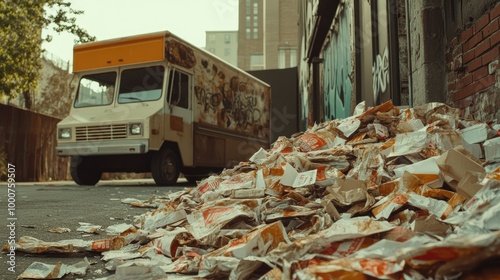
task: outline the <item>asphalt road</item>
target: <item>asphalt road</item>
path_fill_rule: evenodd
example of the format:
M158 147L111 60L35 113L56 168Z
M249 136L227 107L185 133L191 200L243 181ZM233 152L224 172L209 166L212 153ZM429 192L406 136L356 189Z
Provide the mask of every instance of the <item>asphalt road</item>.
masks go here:
M10 237L14 234L9 228L14 221L16 242L21 236L31 236L44 241L57 241L69 239L97 240L106 238L106 232L95 235L76 231L80 221L100 225L105 229L111 225L126 223L132 224L135 215L136 216L154 209L136 208L120 201L125 198L136 198L144 201L155 195L161 195L195 186L184 181L180 180L176 186L168 187L157 187L152 180L147 180L119 181L102 181L96 186L78 186L71 182L34 183L16 183L14 216L9 216L9 198L7 184L0 182L0 247L7 245ZM105 269L99 253L81 253L69 255L57 254L50 255L30 254L16 252L15 259L15 273L9 269L13 263L9 263L10 257L4 251L0 255L0 279L15 279L30 265L36 261L54 265L58 262L69 265L75 264L87 257L92 264L85 277L77 276L66 276L62 279L92 279L105 277L111 275ZM72 232L60 233L53 233L48 231L55 227L69 228Z

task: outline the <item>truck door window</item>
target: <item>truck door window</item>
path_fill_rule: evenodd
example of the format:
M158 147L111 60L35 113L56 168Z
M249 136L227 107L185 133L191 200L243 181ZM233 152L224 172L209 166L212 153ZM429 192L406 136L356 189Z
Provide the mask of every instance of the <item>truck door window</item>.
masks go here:
M168 99L171 105L174 105L179 107L188 108L189 106L189 76L181 72L175 70L171 70L169 77L169 94Z
M164 72L164 66L153 66L151 67L147 67L123 70L121 76L118 98L118 103L128 103L150 101L157 100L162 96L162 91Z
M75 99L74 107L77 108L86 107L107 105L111 104L113 99L116 80L117 75L116 72L106 72L102 73L87 75L83 76L80 80L77 95Z

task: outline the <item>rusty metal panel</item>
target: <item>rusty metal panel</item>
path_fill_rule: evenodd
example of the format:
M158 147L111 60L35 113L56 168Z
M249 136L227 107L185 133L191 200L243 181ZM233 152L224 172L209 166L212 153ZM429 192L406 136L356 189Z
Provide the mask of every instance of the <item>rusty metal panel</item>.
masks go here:
M194 164L198 166L225 166L225 140L224 138L208 135L196 134L194 140L194 155L196 155L194 158Z
M29 182L33 181L64 180L68 178L69 164L69 158L58 158L55 151L57 133L56 129L56 125L60 120L56 118L10 106L0 104L0 144L7 156L7 162L16 165L16 180Z

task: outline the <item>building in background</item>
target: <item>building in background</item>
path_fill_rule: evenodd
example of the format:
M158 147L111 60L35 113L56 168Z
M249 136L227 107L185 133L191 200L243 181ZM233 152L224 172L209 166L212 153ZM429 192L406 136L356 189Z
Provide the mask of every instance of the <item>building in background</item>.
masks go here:
M224 60L232 65L237 66L238 54L238 31L206 31L206 42L205 49L209 52Z
M297 53L298 49L298 6L296 1L284 0L239 0L238 51L238 67L245 70L283 69L297 66L298 57Z

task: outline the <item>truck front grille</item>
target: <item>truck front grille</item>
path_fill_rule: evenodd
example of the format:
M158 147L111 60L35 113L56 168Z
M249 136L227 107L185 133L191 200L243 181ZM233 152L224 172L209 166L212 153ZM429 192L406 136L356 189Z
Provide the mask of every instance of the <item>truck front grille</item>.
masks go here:
M86 126L80 127L76 127L75 130L76 141L86 141L105 140L120 139L127 138L127 124L114 124L112 125Z

